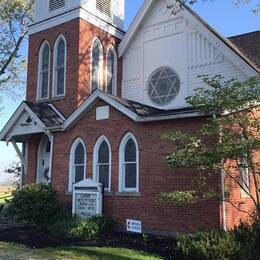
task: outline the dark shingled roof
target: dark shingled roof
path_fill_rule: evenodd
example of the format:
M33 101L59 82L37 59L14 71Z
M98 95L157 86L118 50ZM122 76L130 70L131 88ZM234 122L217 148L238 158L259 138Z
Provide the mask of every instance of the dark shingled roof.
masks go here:
M239 48L239 49L251 62L255 64L256 67L260 69L260 30L258 31L252 32L240 35L229 37L228 39Z
M29 107L36 115L47 127L51 127L60 126L64 123L64 119L59 115L62 113L58 114L49 104L43 103L36 103L25 101L24 101Z
M160 117L172 115L185 114L197 112L193 108L187 107L175 109L168 110L160 109L146 105L133 101L122 98L107 94L108 93L102 92L107 95L111 98L139 116L142 117Z

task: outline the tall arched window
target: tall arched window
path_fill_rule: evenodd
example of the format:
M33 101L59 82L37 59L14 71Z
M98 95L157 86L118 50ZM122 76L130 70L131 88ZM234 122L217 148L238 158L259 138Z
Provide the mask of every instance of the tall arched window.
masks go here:
M116 79L117 67L117 58L116 53L113 47L110 47L108 50L107 56L107 60L106 77L106 89L107 93L114 95L116 95L116 85L117 77Z
M137 142L134 136L130 133L129 133L124 136L124 137L121 142L119 152L119 161L120 159L119 166L119 191L122 192L138 192L139 190L139 151Z
M86 160L87 162L86 153L86 148L84 143L79 137L73 144L71 148L70 155L70 163L69 182L68 191L72 191L73 185L73 184L77 183L81 181L85 178L86 170Z
M111 189L111 151L110 144L107 138L103 136L98 139L94 148L94 167L93 171L94 173L94 178L98 181L103 184L106 191L110 191Z
M97 37L92 44L91 61L91 92L92 92L97 89L101 89L102 83L103 69L102 71L103 63L103 56L102 45L99 39Z
M66 53L67 55L66 46L66 42L64 37L63 36L59 36L55 43L54 51L54 55L53 80L54 88L53 86L54 96L56 97L65 95L66 75Z
M50 61L50 48L48 42L45 41L42 45L39 52L39 60L38 79L38 94L37 92L38 99L45 99L49 97L49 81Z

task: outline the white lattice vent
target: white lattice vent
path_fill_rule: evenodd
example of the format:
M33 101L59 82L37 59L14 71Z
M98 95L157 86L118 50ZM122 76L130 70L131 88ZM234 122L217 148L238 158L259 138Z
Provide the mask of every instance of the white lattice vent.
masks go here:
M102 13L103 14L109 17L113 16L112 15L112 5L111 0L96 0L96 9Z
M65 6L65 0L50 0L49 3L49 12L51 12L61 8Z

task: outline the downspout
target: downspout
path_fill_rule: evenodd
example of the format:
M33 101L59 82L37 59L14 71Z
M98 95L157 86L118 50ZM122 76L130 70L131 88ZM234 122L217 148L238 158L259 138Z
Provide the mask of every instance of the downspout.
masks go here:
M222 217L222 227L224 231L227 231L226 216L225 199L225 186L224 171L225 170L221 169L221 201Z
M222 221L222 227L224 231L227 231L226 216L225 198L225 184L224 171L223 166L224 168L224 162L223 159L221 163L222 165L222 169L220 171L220 177L221 195L221 203ZM222 137L220 133L219 143L220 142L221 143L222 141ZM213 114L213 118L216 119L216 114Z

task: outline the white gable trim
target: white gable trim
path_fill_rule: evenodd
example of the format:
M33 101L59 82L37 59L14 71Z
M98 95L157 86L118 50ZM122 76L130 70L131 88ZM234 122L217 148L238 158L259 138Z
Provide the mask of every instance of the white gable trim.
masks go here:
M63 125L64 130L72 126L75 122L75 121L79 119L83 113L90 109L95 102L96 102L98 98L104 101L130 118L135 121L137 121L138 116L133 112L132 112L119 103L114 100L107 95L98 90L96 90L77 110L69 117Z
M118 49L119 53L119 57L123 57L122 56L131 42L135 35L136 35L137 31L138 30L141 23L150 9L153 2L153 0L145 0L134 19L125 35L122 40L120 44Z
M229 40L224 38L224 36L222 40L220 35L216 32L209 26L205 26L208 24L192 10L184 6L182 11L181 11L185 18L195 25L197 30L201 32L203 35L207 35L212 42L215 47L221 48L222 53L228 57L238 68L244 69L245 73L249 76L255 76L260 73L259 69L254 66L251 61L240 52L234 44L232 44ZM145 18L152 7L154 0L146 0L142 6L121 42L119 46L119 57L122 57L129 46L133 40L142 22Z
M22 102L22 103L15 112L3 129L0 134L0 141L5 139L8 138L8 133L13 127L17 121L20 117L23 112L25 111L33 118L40 128L44 129L42 130L44 131L46 127L45 125L34 113L25 102Z

